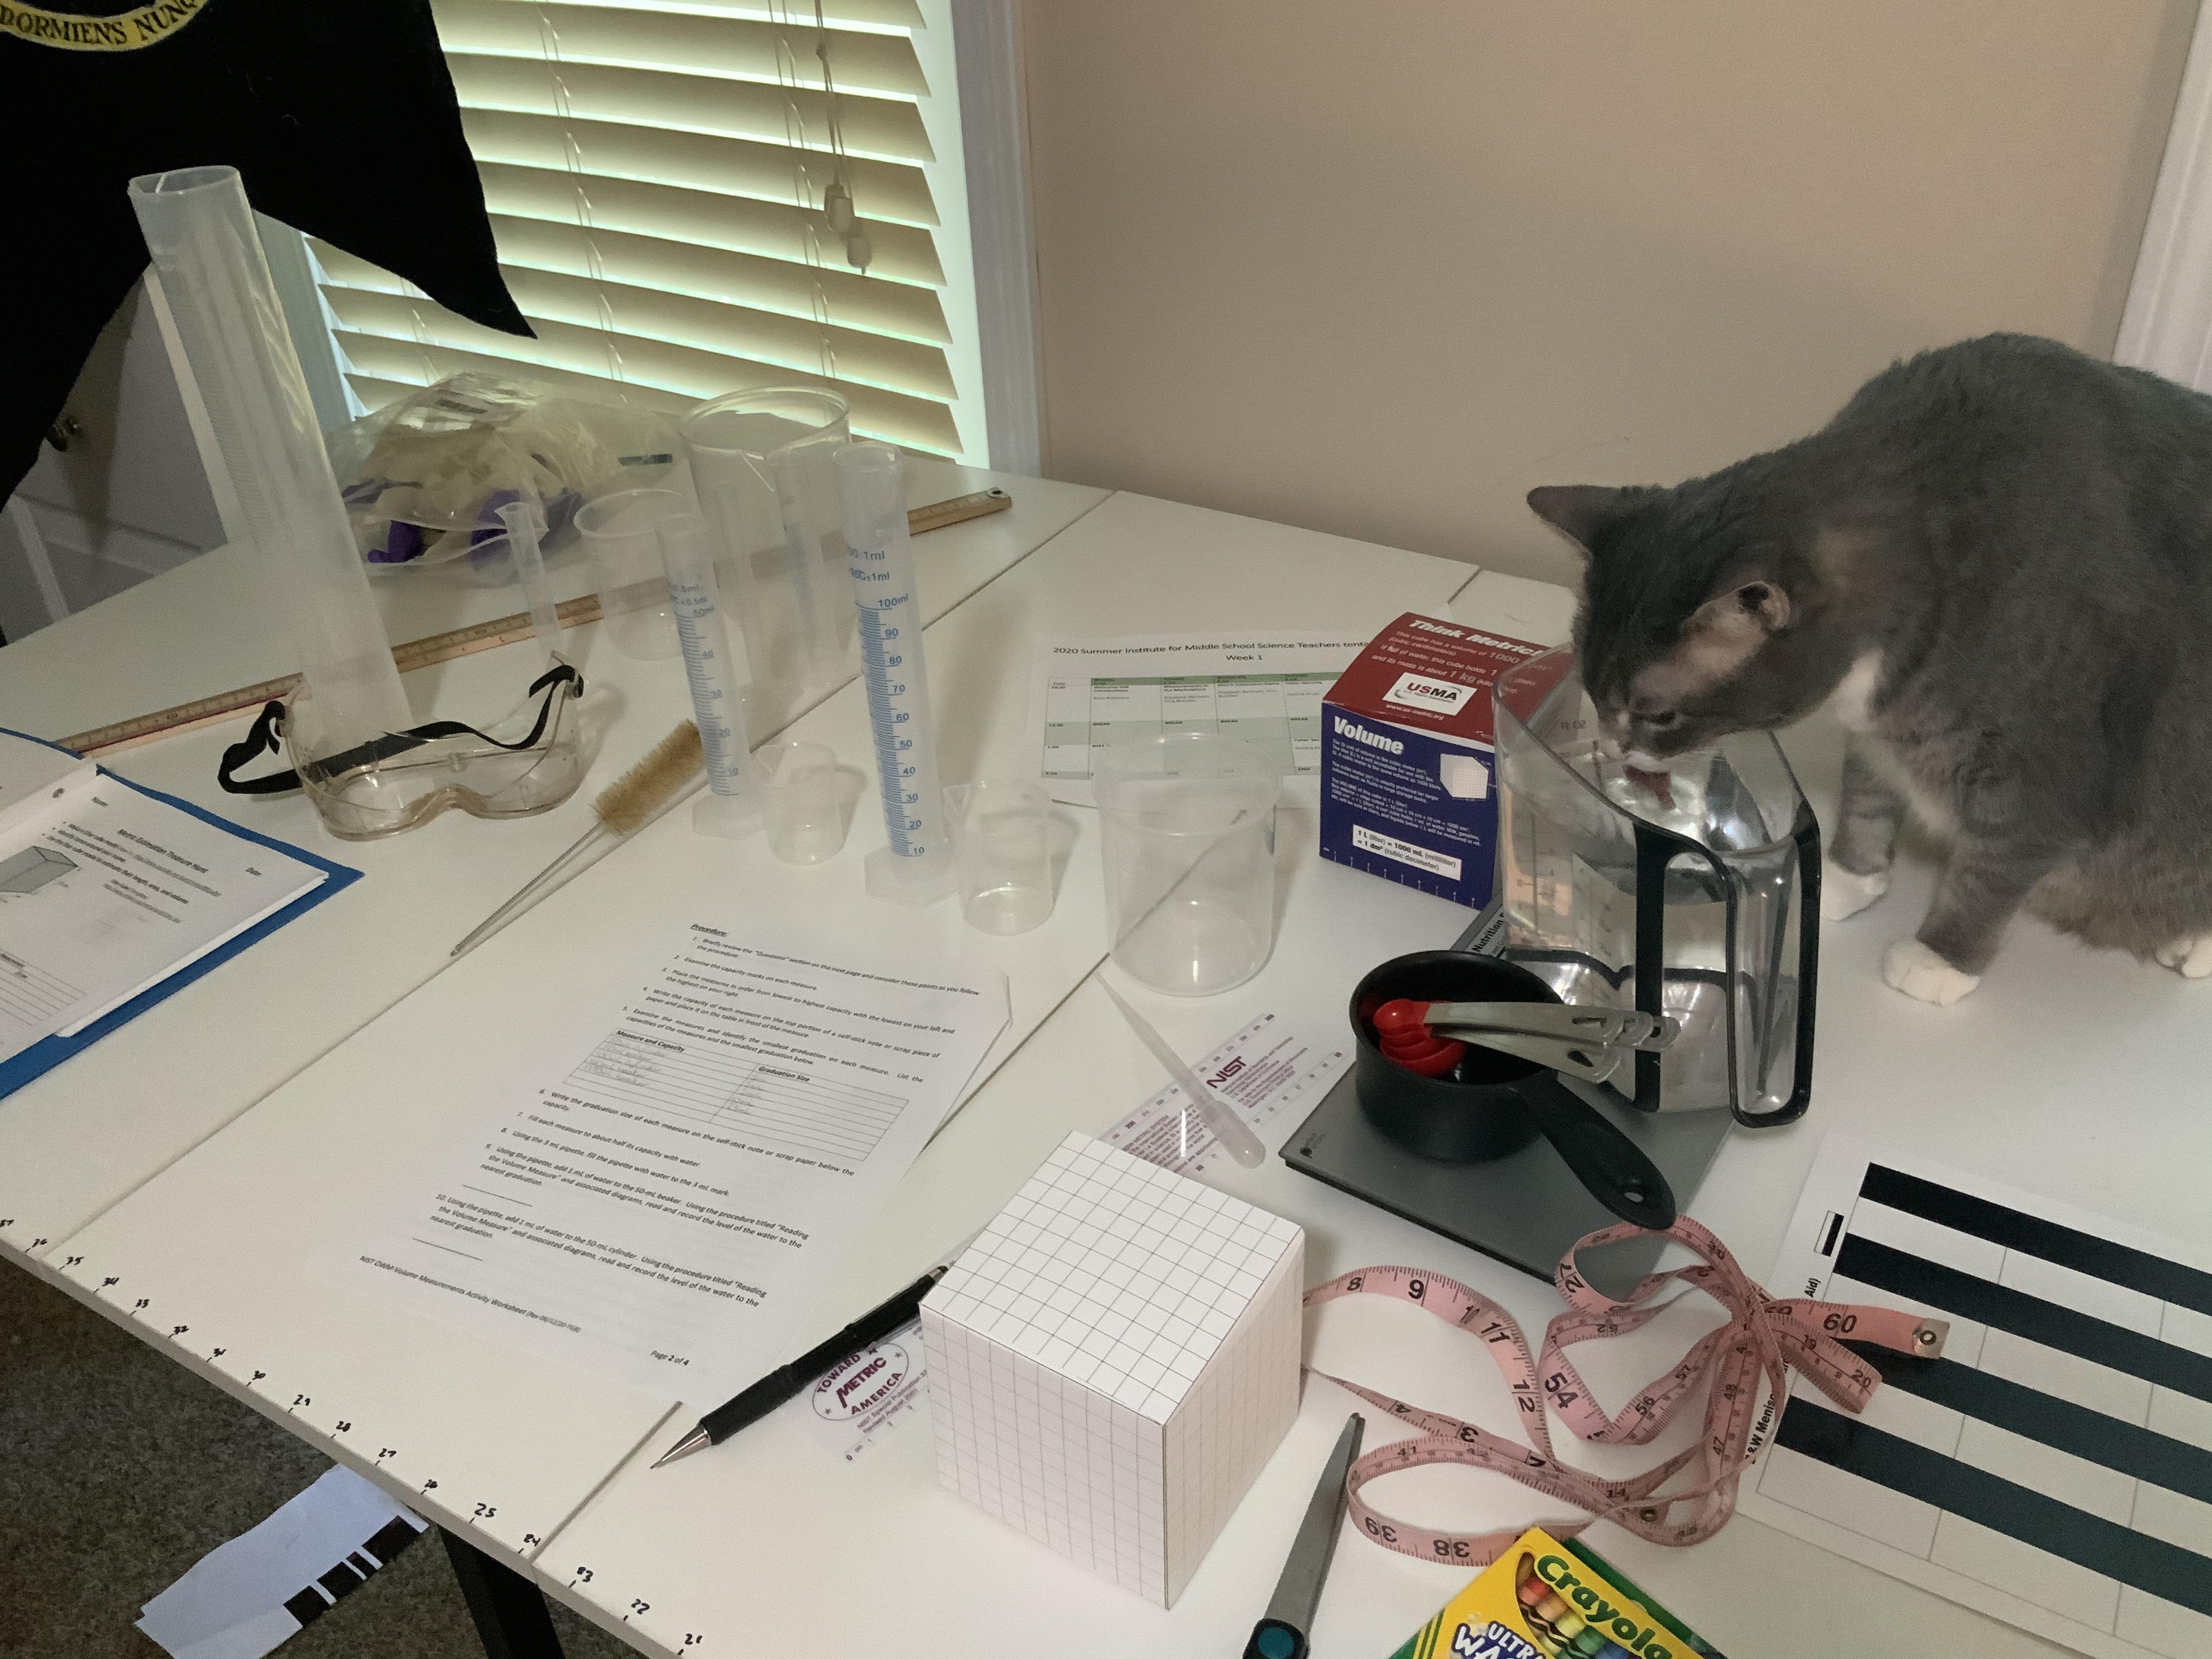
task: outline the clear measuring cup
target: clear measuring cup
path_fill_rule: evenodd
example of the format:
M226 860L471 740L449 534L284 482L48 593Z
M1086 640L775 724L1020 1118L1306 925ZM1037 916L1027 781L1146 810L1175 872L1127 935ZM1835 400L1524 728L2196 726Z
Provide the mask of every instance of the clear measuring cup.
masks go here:
M1028 932L1048 920L1054 907L1050 851L1050 799L1042 786L1031 780L997 778L945 788L944 796L954 845L963 914L969 925L982 932L1009 936Z
M764 746L756 756L768 839L774 855L785 862L804 866L819 863L837 854L846 839L840 777L836 753L825 744L797 739L783 739Z
M843 522L834 461L839 449L850 443L848 404L835 392L801 388L763 388L731 393L701 404L678 423L702 509L720 535L728 559L726 600L744 621L757 672L814 689L836 684L844 674L839 629L845 586Z
M1274 813L1281 783L1275 764L1250 744L1206 732L1184 732L1109 746L1094 769L1092 784L1100 814L1106 896L1114 961L1139 982L1170 994L1206 995L1230 988L1256 975L1271 954L1274 917Z

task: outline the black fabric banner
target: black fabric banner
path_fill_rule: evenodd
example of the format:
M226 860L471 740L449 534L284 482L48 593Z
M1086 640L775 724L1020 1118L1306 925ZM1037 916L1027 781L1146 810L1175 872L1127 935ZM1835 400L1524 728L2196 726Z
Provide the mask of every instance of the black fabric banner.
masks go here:
M0 137L9 160L0 264L0 498L10 494L32 464L94 341L147 263L144 245L127 198L128 179L141 173L196 166L235 166L257 210L403 276L453 312L510 334L531 334L498 273L493 239L428 0L83 0L69 12L0 0Z

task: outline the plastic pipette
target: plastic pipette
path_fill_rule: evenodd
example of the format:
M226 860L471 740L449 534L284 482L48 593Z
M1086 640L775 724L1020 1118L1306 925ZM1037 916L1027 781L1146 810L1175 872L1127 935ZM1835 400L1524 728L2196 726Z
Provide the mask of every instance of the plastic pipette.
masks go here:
M1183 1060L1168 1041L1103 978L1099 982L1137 1036L1168 1071L1189 1101L1182 1127L1181 1156L1189 1156L1188 1113L1194 1110L1236 1163L1245 1168L1258 1168L1266 1159L1265 1147L1226 1102L1212 1092Z
M866 881L871 895L910 904L927 904L950 892L953 884L952 851L937 774L922 641L899 453L885 444L858 443L840 447L836 462L862 662L888 843L865 860Z
M596 853L641 829L698 781L703 760L697 727L687 721L677 726L638 763L592 799L592 809L595 822L562 854L454 946L449 956L458 957L496 932L569 876L584 867L585 854Z
M550 666L561 647L562 627L543 562L541 540L544 523L535 503L521 499L501 506L498 514L507 532L510 553L519 581L522 586L538 641L543 648L545 665Z
M717 604L712 565L713 542L703 518L686 512L670 515L658 525L658 532L686 675L704 757L708 787L693 804L693 828L702 832L738 839L758 831L763 822L741 704L742 680Z

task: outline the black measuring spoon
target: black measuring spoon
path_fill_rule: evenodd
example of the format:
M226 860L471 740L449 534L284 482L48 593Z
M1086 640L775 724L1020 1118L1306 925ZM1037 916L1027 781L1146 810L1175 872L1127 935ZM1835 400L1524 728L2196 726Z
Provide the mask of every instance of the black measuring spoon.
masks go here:
M1370 1022L1372 1009L1391 1000L1561 1002L1547 984L1519 965L1471 952L1432 951L1393 958L1365 975L1352 993L1351 1012L1356 1042L1356 1090L1362 1111L1381 1133L1413 1152L1445 1164L1488 1161L1516 1152L1541 1134L1594 1198L1613 1213L1646 1229L1664 1229L1676 1219L1675 1200L1664 1175L1621 1129L1565 1086L1553 1071L1538 1062L1482 1047L1470 1037L1465 1057L1445 1076L1425 1078L1384 1056Z

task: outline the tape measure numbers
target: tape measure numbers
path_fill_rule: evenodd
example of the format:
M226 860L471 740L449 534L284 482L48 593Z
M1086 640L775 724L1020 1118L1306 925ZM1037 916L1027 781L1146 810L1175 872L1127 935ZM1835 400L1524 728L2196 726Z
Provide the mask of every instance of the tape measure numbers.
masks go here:
M1837 1340L1842 1335L1923 1358L1940 1356L1948 1324L1892 1310L1766 1295L1709 1231L1686 1216L1663 1233L1702 1257L1700 1264L1646 1275L1617 1303L1595 1291L1575 1266L1581 1250L1649 1234L1625 1223L1585 1236L1562 1259L1553 1281L1570 1306L1550 1322L1536 1354L1509 1312L1449 1277L1396 1265L1359 1268L1307 1291L1308 1308L1351 1295L1379 1295L1407 1302L1481 1340L1516 1401L1528 1444L1317 1372L1421 1431L1366 1453L1351 1467L1347 1510L1362 1532L1382 1546L1420 1559L1473 1566L1488 1565L1512 1544L1523 1528L1475 1535L1422 1528L1382 1514L1364 1498L1363 1487L1386 1474L1448 1462L1497 1473L1652 1542L1677 1546L1704 1541L1733 1516L1739 1482L1771 1438L1795 1369L1838 1405L1856 1413L1881 1384L1880 1374ZM1638 1390L1618 1414L1607 1417L1565 1352L1577 1341L1632 1334L1680 1298L1650 1305L1652 1297L1675 1284L1711 1295L1729 1315L1728 1322L1703 1336L1676 1365ZM1705 1420L1698 1443L1629 1480L1604 1480L1558 1461L1545 1407L1557 1411L1577 1437L1597 1443L1642 1445L1656 1437L1710 1377ZM1698 1479L1680 1491L1661 1493L1659 1487L1695 1463ZM1562 1538L1587 1527L1588 1519L1543 1526Z

